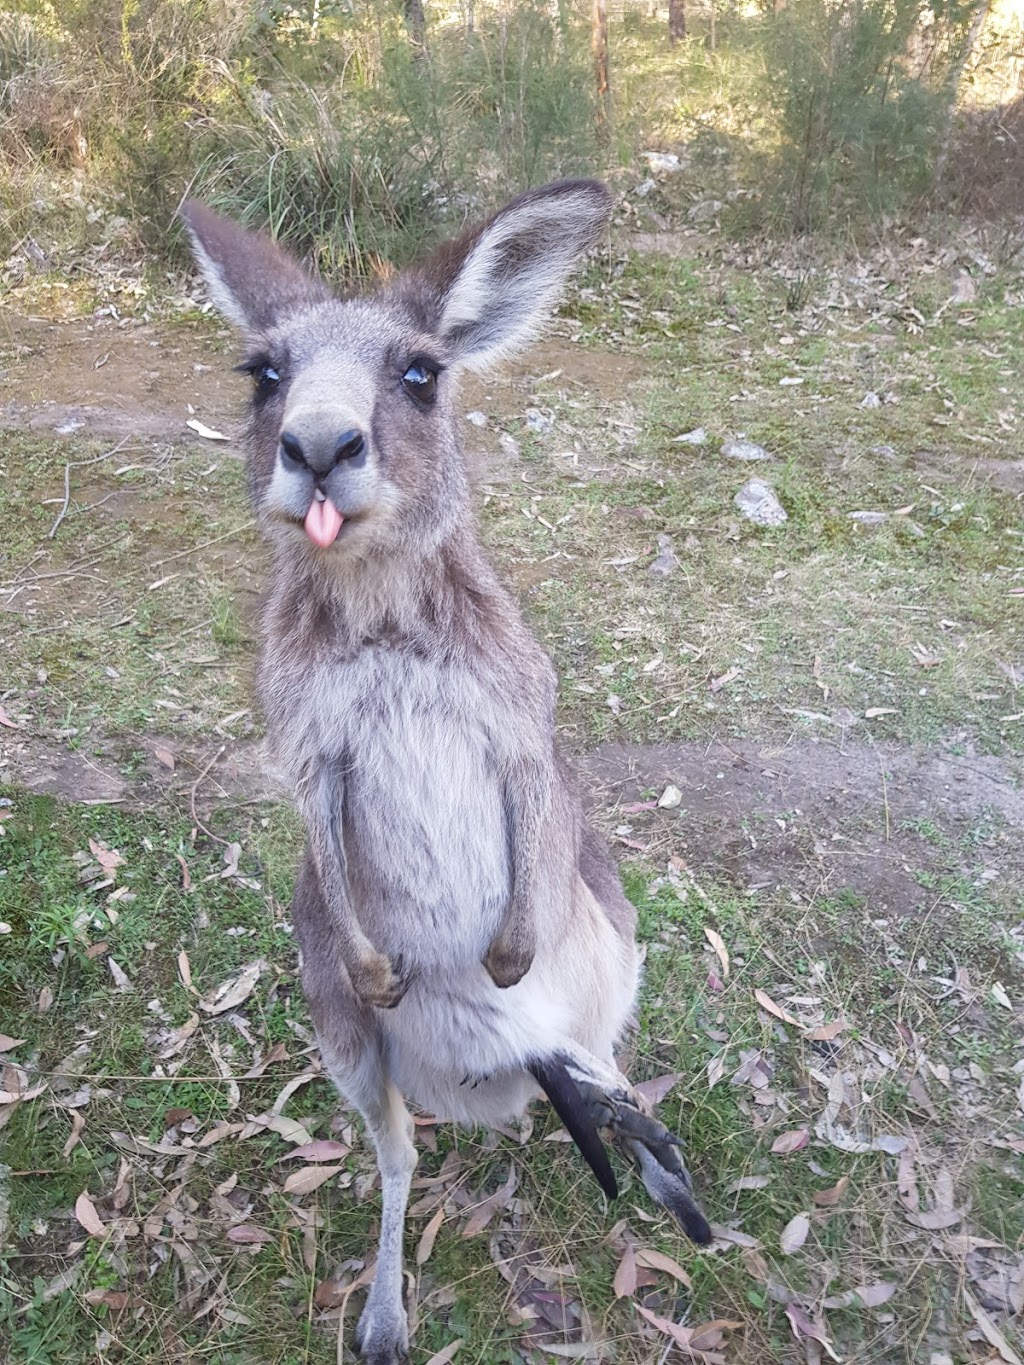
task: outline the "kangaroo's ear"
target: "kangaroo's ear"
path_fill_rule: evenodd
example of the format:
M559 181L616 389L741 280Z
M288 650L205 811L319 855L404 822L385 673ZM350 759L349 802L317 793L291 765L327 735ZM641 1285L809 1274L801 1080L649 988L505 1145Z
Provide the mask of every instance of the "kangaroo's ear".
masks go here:
M187 200L180 209L190 240L193 253L207 284L214 306L230 321L247 331L262 332L273 326L284 314L329 298L331 293L321 281L309 275L294 258L263 235L249 230L193 200Z
M516 198L481 227L441 247L431 258L405 272L397 287L426 310L426 326L439 335L454 363L480 370L525 346L545 322L578 258L598 241L610 215L611 194L603 184L589 180L566 180L531 191Z

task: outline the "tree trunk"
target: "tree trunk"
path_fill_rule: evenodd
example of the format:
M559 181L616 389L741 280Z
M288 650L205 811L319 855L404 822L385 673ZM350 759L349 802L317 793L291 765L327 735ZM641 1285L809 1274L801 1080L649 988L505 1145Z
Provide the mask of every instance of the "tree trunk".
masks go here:
M426 47L425 34L426 23L423 0L403 0L403 10L404 18L414 52L417 57L424 55Z
M947 121L934 169L934 184L939 184L944 177L954 133L957 102L964 73L980 37L991 8L991 0L980 0L962 50L952 68L947 81L948 103Z
M592 51L597 98L597 117L599 130L603 134L607 126L609 110L609 70L607 5L606 0L593 0L592 9Z
M678 41L684 40L687 34L685 0L669 0L668 16L670 45L674 45Z

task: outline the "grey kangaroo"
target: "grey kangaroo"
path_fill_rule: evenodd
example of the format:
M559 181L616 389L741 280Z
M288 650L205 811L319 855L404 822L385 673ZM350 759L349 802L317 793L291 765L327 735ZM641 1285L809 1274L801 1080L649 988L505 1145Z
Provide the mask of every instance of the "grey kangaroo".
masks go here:
M544 1090L610 1198L617 1184L597 1130L605 1129L635 1161L646 1189L702 1245L712 1238L671 1133L645 1109L614 1061L613 1048L630 1017L639 981L634 916L609 853L589 826L554 737L554 671L480 545L471 508L456 402L459 372L484 368L524 346L544 322L577 259L600 239L611 197L600 183L576 179L532 190L369 297L340 298L273 244L190 200L181 211L214 304L243 331L253 389L247 453L251 496L273 556L258 685L274 755L289 777L309 837L292 904L304 988L327 1068L342 1094L359 1109L376 1150L383 1189L376 1273L356 1331L358 1348L370 1365L393 1365L409 1346L402 1292L403 1223L416 1155L405 1097L449 1120L484 1124L507 1120Z

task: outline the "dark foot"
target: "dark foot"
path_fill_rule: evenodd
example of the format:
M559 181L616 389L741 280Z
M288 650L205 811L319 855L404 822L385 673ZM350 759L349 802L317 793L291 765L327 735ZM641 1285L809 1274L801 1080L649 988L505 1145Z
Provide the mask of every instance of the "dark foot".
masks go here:
M364 1002L378 1008L391 1009L398 1005L411 984L412 972L406 970L402 959L398 958L393 963L381 954L376 954L371 958L362 961L352 975L353 988Z

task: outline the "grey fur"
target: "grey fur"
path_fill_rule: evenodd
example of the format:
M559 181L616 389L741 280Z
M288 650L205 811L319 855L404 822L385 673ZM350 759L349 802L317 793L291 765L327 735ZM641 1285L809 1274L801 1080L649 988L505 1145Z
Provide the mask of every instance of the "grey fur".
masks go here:
M305 990L327 1067L340 1089L361 1111L378 1154L384 1196L378 1269L357 1334L370 1365L391 1365L408 1346L401 1292L402 1223L415 1156L403 1094L443 1117L486 1124L517 1114L538 1091L527 1065L536 1058L563 1054L592 1084L629 1092L611 1052L632 1010L638 977L633 908L623 895L611 857L586 822L554 737L555 673L479 545L470 505L455 402L457 374L506 354L536 332L573 263L603 230L611 197L595 182L576 181L532 191L371 298L336 299L274 247L196 205L182 211L217 305L244 328L252 359L273 365L281 383L254 405L249 436L249 488L274 557L257 684L275 756L290 778L309 838L292 905ZM278 440L285 428L324 451L339 433L364 432L365 456L322 472L285 467ZM300 525L317 487L345 517L340 536L325 549L311 543ZM426 409L403 390L402 373L424 357L440 368L435 404Z

